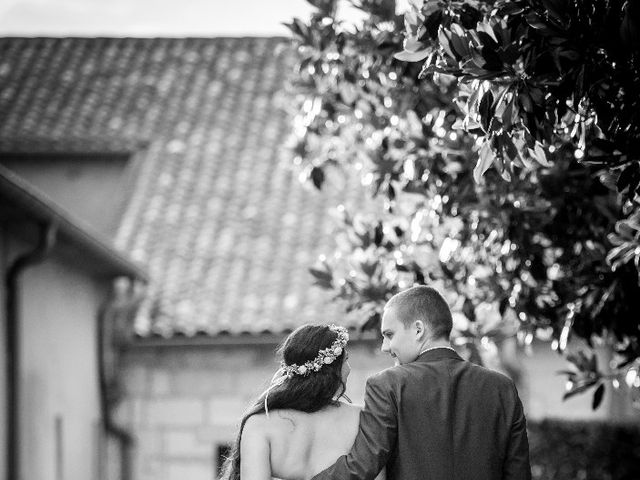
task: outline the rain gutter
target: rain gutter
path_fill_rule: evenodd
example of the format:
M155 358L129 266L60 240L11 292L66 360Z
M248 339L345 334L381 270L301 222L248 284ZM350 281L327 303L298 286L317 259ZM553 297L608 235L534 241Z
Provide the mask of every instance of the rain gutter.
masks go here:
M21 403L20 392L20 347L21 343L19 313L20 309L20 298L19 277L28 267L42 262L52 250L57 238L57 224L53 222L39 225L39 236L37 245L30 251L16 258L9 267L5 278L6 292L6 350L7 386L7 412L6 416L7 426L6 434L7 450L7 480L15 480L20 479L20 451L21 441L19 420L21 416L20 407Z

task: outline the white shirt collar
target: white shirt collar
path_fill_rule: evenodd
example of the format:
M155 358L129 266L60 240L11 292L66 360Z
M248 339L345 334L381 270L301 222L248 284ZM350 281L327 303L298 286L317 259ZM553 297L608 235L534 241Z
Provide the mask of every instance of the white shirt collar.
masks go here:
M435 346L437 347L432 347L422 350L419 354L419 356L427 352L438 349L448 349L453 351L456 352L456 351L453 347L447 346Z

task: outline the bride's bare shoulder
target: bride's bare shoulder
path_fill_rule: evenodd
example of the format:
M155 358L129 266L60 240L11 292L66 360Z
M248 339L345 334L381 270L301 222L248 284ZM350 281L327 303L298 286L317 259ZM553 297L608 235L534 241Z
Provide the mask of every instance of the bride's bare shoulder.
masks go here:
M263 414L254 414L247 418L243 426L242 430L243 436L250 435L260 435L265 433L267 426L267 417Z
M270 410L269 415L262 413L254 415L255 418L253 428L270 437L273 435L277 436L283 433L288 434L298 431L304 430L309 423L310 415L306 413L294 410L283 409Z
M313 413L307 413L295 410L285 409L279 409L271 410L268 416L263 413L256 414L250 417L245 424L244 431L249 431L253 434L265 434L267 435L285 430L289 433L296 431L302 431L320 423L331 422L345 422L358 424L362 406L351 404L344 402L340 402L337 406L338 408L334 405Z
M264 415L256 414L247 418L243 426L240 444L241 453L243 457L248 454L252 456L261 454L264 452L264 448L268 445L268 438L266 425Z
M304 428L304 423L298 414L300 412L281 410L273 410L267 415L264 413L255 414L248 418L243 427L242 439L246 438L263 438L269 440L280 438L284 435L287 435Z
M353 413L358 413L358 414L362 411L363 407L362 405L351 403L349 403L342 401L340 403L341 408L343 408L347 411L349 411Z
M359 413L362 411L363 407L362 405L354 403L350 403L342 399L339 403L340 407L344 409L345 411L349 411L353 413Z
M362 406L356 404L341 402L339 406L339 415L343 418L350 420L357 423L359 422L359 417L362 410Z

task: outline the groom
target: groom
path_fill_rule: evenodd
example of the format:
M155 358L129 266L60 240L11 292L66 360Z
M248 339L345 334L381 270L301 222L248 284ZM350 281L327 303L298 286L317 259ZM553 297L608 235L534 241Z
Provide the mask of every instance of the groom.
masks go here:
M449 338L452 326L452 317L447 303L437 290L426 286L417 286L393 296L384 308L381 327L383 338L382 351L390 354L398 364L369 378L366 385L365 404L360 419L360 429L350 453L339 458L335 464L314 477L313 480L372 480L386 466L388 480L527 480L531 479L526 423L521 403L513 382L505 376L465 361L450 347Z

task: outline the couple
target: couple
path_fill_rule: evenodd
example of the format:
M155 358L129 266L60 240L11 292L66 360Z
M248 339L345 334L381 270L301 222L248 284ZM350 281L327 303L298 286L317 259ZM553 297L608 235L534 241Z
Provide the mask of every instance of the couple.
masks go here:
M364 408L360 408L341 401L350 369L347 348L348 334L343 327L305 325L292 332L281 348L283 363L268 389L242 419L239 435L222 477L226 480L269 480L273 477L287 480L372 479L419 480L489 480L508 479L529 480L531 476L525 418L515 386L506 376L463 361L448 343L453 321L448 305L438 291L426 286L417 286L393 296L385 306L381 326L383 338L382 350L395 358L397 365L367 379Z

